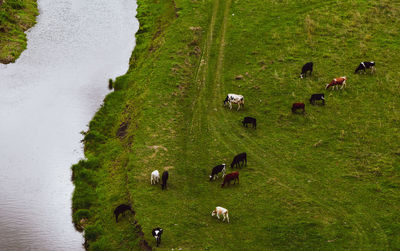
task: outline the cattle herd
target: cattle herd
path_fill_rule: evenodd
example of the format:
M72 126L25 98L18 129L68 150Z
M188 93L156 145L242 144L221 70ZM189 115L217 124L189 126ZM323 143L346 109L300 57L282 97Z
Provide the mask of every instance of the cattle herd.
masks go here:
M237 170L226 175L226 164L224 163L212 168L211 174L209 177L209 181L215 180L221 172L223 180L221 187L222 189L226 184L229 186L231 181L234 181L234 184L239 183L239 173ZM234 94L228 94L223 102L224 106L229 105L229 108L232 109L232 104L237 104L237 111L243 106L244 108L244 98L242 95ZM233 160L230 166L232 168L241 168L247 165L247 154L244 152L234 156ZM325 86L325 89L333 88L331 90L338 89L340 85L342 90L346 85L347 76L337 78L333 79L330 83ZM218 206L212 211L211 216L217 216L218 220L222 214L224 222L226 219L229 224L229 221L228 209ZM366 69L370 69L373 74L375 71L375 62L361 62L355 71L355 73L362 71L366 72ZM121 204L113 211L117 222L118 222L118 216L126 211L131 211L133 215L134 212L129 205ZM304 64L299 78L305 78L308 72L311 77L313 70L313 62L309 62ZM325 97L323 93L312 94L309 100L310 104L315 105L317 101L321 101L323 106L325 103ZM161 235L164 230L158 227L152 230L152 234L156 241L157 247L161 242ZM257 124L255 118L249 117L244 117L242 123L244 127L248 127L248 123L252 125L252 128L256 129ZM305 104L300 102L292 104L292 113L296 113L300 110L304 115L305 111ZM151 185L158 183L160 180L160 175L158 170L154 170L151 174ZM161 178L162 182L161 186L162 190L167 189L167 182L169 174L168 171L164 171Z
M325 89L329 89L331 86L333 91L335 88L338 90L340 85L342 87L339 89L343 89L346 85L346 83L347 77L345 76L341 76L343 77L335 78L329 83L325 86ZM373 73L375 72L375 62L371 61L372 62L361 62L354 72L355 74L362 70L366 73L366 69L370 69L372 74ZM301 71L300 78L302 78L306 77L308 71L311 77L313 70L313 62L309 62L305 64L304 64ZM310 104L315 105L316 101L320 100L322 101L322 105L325 105L325 97L323 93L321 94L312 94L311 98L310 99ZM304 115L305 111L305 104L303 103L293 103L292 106L292 113L296 113L300 109Z

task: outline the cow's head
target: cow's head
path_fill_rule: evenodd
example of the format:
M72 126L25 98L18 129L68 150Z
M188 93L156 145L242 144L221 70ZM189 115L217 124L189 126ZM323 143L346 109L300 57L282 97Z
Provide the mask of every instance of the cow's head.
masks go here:
M225 106L227 102L228 104L229 100L229 96L226 96L225 100L223 102Z

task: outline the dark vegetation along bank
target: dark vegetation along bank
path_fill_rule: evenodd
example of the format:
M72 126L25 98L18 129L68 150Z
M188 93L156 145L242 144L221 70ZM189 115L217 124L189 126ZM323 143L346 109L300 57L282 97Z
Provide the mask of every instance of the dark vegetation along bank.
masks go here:
M159 249L208 250L311 250L319 249L394 250L400 248L400 88L398 63L400 59L400 3L389 0L366 1L356 0L333 1L201 0L139 0L138 16L140 23L136 47L131 58L129 72L115 81L113 90L92 120L84 138L86 159L73 166L73 180L76 188L73 197L73 219L77 227L84 230L88 250L122 250L155 248L155 241L151 234L152 228L161 227L164 231ZM233 156L242 152L247 152L248 165L239 170L241 183L221 188L221 179L210 182L208 177L213 166L226 162L228 174ZM227 93L242 94L245 100L245 107L238 111L221 106ZM169 170L168 188L162 192L160 184L150 185L150 173L157 169L160 173ZM376 61L376 74L353 74L360 61ZM325 91L325 85L339 76L347 76L347 87L342 90ZM210 215L217 205L229 209L230 224L220 221ZM127 212L115 222L113 211L120 204L131 204L135 214ZM312 93L325 93L325 105L310 105L308 101ZM314 61L313 77L299 78L302 65ZM246 116L257 118L257 129L242 127L241 120ZM292 114L291 105L296 102L305 102L305 114Z
M23 50L26 49L27 41L26 35L24 32L33 26L36 22L36 16L38 15L37 2L36 0L0 0L0 62L5 64L13 62L17 59Z

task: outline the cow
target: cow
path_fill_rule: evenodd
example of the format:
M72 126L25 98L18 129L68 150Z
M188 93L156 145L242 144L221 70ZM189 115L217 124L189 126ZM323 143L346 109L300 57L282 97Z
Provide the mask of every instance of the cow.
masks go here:
M371 61L372 62L361 62L355 71L355 75L358 71L363 70L365 74L366 73L366 69L371 69L371 73L374 73L375 71L375 62Z
M233 168L234 166L238 167L236 166L242 167L241 164L242 162L242 164L247 166L247 155L244 151L243 153L241 153L235 156L231 164L231 168Z
M167 185L167 182L169 174L168 171L164 171L162 175L162 190L166 189Z
M159 182L160 178L160 176L158 170L154 170L151 174L151 184L155 184Z
M161 242L161 236L163 232L163 229L159 227L156 227L158 228L154 228L152 231L152 234L153 236L156 240L157 248Z
M248 124L252 124L252 126L255 130L256 128L256 119L251 117L245 117L243 121L242 122L243 126L248 127Z
M216 177L218 177L218 175L221 171L222 173L222 179L225 175L226 169L225 170L226 165L224 162L223 164L215 166L212 170L212 172L210 176L210 182L213 178L215 180Z
M309 71L310 72L310 76L311 76L313 69L313 62L309 62L305 64L304 64L302 68L302 71L300 75L300 78L302 78L306 77L306 73Z
M229 223L229 219L228 210L225 208L218 206L212 211L211 217L212 216L218 215L217 216L217 218L220 219L219 215L222 215L223 216L223 220L224 222L226 218L228 223Z
M347 77L345 76L342 77L333 79L330 83L326 85L326 89L330 88L331 86L333 91L336 85L337 90L340 84L342 86L341 89L343 89L346 85L346 83Z
M298 109L302 109L302 113L305 113L305 104L303 103L293 103L292 106L291 111L292 109L292 113L295 113Z
M124 213L126 211L131 211L133 215L134 214L136 213L132 210L131 206L124 204L122 204L120 205L119 206L115 208L114 213L114 214L116 218L116 222L118 223L118 217L119 215Z
M310 100L309 99L310 103L310 104L314 105L316 103L314 102L318 100L322 100L322 102L323 106L325 103L324 95L323 93L321 94L312 94Z
M237 110L239 110L242 104L244 108L244 97L242 95L232 94L228 94L223 102L225 106L227 104L228 104L231 110L232 108L232 103L238 104L238 106Z
M239 184L239 172L235 171L235 172L230 173L226 175L222 184L221 183L221 187L222 189L227 182L228 186L232 180L234 180L234 184L236 184L236 180L237 180Z

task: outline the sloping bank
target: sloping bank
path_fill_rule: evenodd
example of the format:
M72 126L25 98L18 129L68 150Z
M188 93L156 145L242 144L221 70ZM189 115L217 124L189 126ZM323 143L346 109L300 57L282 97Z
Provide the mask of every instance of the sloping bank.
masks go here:
M72 166L72 178L75 188L72 201L73 205L73 221L77 229L84 232L86 248L92 250L103 250L152 249L144 239L140 224L141 219L137 219L129 214L125 215L121 221L116 224L113 211L117 205L124 203L131 204L135 209L135 199L127 188L128 177L127 172L129 171L127 166L138 131L147 129L153 123L163 123L144 117L143 112L152 106L160 112L165 111L166 117L176 113L158 101L167 94L173 103L183 99L183 86L190 78L195 69L199 56L198 39L192 38L201 32L190 26L196 26L196 19L207 18L207 15L194 17L189 12L186 16L183 9L193 9L195 4L198 10L207 12L205 3L197 3L193 1L178 1L138 0L137 17L141 26L136 35L136 45L130 60L130 67L126 75L119 77L114 83L114 91L105 98L104 103L89 124L89 130L84 133L84 140L85 159Z
M27 45L27 40L26 35L24 32L33 26L36 22L36 16L38 15L37 0L0 0L0 62L5 64L13 62L19 57L23 50L25 50Z

